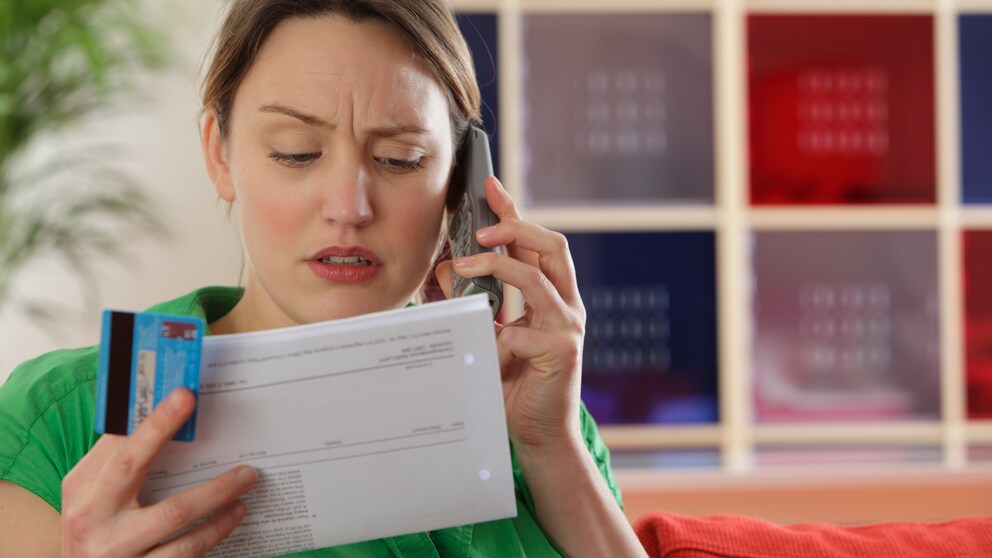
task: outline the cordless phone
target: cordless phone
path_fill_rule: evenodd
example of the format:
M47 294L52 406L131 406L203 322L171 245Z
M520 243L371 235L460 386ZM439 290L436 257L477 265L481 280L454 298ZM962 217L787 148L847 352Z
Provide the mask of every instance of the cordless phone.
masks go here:
M471 125L460 150L449 192L449 209L451 213L448 230L453 259L488 252L504 253L502 247L488 248L481 245L476 241L475 230L498 224L498 219L488 205L484 191L484 181L494 173L488 138L484 130ZM452 272L452 297L482 293L488 296L494 317L499 313L503 301L503 283L492 276L465 278Z

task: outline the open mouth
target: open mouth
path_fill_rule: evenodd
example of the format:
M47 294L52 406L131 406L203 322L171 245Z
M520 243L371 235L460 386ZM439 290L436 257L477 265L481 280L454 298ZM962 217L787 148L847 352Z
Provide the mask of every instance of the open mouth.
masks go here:
M317 260L324 264L342 265L370 266L375 264L371 260L358 256L327 256Z

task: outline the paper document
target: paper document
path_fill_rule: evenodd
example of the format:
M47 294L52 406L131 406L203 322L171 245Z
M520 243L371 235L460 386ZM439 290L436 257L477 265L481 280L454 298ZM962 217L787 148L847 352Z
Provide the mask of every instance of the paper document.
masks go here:
M241 526L209 555L222 557L271 555L512 517L516 509L498 361L488 299L481 295L341 320L262 332L204 338L195 442L172 442L151 467L140 501L153 503L216 476L242 462L259 469L259 483L244 500L249 509Z

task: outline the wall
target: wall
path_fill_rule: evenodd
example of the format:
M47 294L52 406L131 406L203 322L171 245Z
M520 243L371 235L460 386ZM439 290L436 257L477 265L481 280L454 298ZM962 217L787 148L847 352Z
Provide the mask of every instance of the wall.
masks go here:
M40 262L17 277L12 290L22 299L50 301L60 316L57 324L42 324L6 307L0 315L0 382L4 381L18 363L52 349L93 344L99 339L99 310L105 307L140 309L208 284L237 284L242 254L234 223L227 220L227 206L218 201L202 162L197 124L200 62L208 48L219 19L220 0L171 0L155 7L160 24L169 31L175 52L173 67L155 75L142 75L138 79L142 100L125 102L91 119L83 126L37 147L36 151L51 153L67 146L91 146L106 143L121 147L112 157L122 167L146 186L171 237L158 241L140 237L129 244L130 254L123 262L104 262L98 265L100 282L98 308L86 308L80 301L81 287L64 268L51 261Z

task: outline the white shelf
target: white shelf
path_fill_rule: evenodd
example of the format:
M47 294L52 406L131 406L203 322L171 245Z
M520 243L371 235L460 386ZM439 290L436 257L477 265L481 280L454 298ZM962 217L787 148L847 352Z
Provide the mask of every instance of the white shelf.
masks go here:
M826 229L831 230L936 230L940 221L939 209L932 207L920 207L916 208L903 206L887 207L881 205L871 207L847 207L813 208L800 207L772 208L763 207L751 209L747 212L750 227L759 230L789 229L812 230Z
M614 207L583 208L567 209L563 208L549 209L527 208L524 212L524 217L543 226L563 232L592 231L636 231L655 230L659 231L714 230L718 224L717 211L712 207L674 206L638 207L633 206L627 207L618 206Z
M967 206L960 210L959 217L961 225L967 229L992 229L992 205L988 206Z

